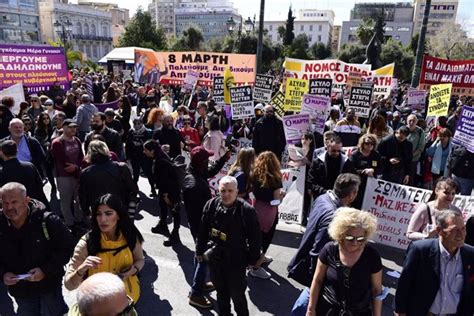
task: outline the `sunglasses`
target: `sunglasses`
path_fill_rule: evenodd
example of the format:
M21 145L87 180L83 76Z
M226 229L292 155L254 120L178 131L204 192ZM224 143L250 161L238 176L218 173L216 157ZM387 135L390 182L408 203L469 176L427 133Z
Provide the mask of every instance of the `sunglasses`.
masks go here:
M274 113L274 111L268 110L266 111L265 112L265 113L272 114Z
M354 241L354 240L360 243L364 242L366 241L366 237L365 236L361 236L355 237L357 236L346 235L344 238L344 240L349 241Z
M189 121L184 121L183 124L191 124L191 122Z
M364 145L370 146L374 146L375 145L371 142L364 142Z

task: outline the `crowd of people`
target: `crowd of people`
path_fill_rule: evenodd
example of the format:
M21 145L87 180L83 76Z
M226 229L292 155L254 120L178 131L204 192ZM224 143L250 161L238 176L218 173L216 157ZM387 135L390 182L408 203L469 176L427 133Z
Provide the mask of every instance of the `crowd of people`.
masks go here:
M287 145L283 125L272 104L255 103L255 117L234 121L213 98L212 89L198 86L191 92L176 86L141 84L110 74L88 74L76 70L70 88L65 90L57 82L48 91L26 95L17 112L13 97L2 97L0 108L0 178L2 211L0 215L0 271L4 283L17 302L19 315L62 315L68 312L62 293L62 283L69 290L77 289L78 303L69 309L70 315L91 315L106 308L99 300L116 302L109 305L122 315L135 315L134 306L140 299L140 272L145 264L142 233L134 225L135 213L140 202L138 181L141 175L148 180L151 198L158 200L160 217L152 232L166 236L164 247L179 244L183 209L196 246L193 278L189 294L189 304L203 308L213 307L207 293L216 289L219 315L231 315L231 300L238 315L249 315L246 297L246 275L267 280L272 276L265 268L274 260L267 254L278 224L278 206L285 197L281 170ZM411 241L395 300L395 311L400 315L473 315L474 301L467 299L474 294L474 248L463 243L473 244L472 217L464 224L461 211L452 203L456 194L470 195L474 185L474 154L452 142L462 105L473 105L474 98L452 96L449 117L438 117L430 127L422 114L406 107L407 86L403 85L389 98L375 98L368 120L356 116L354 109L346 106L342 97L334 96L323 134L310 125L297 146L303 158L290 161L291 166L306 166L303 219L306 229L299 248L288 267L289 277L306 286L291 311L292 315L381 315L382 301L387 294L382 285L380 255L369 241L377 226L376 216L361 211L366 183L370 177L433 190L431 201L418 205L410 221L406 235ZM233 154L236 158L218 184L218 195L213 197L209 181L224 168ZM414 286L428 282L432 286L419 306L412 295ZM53 209L44 189L48 182L53 195L59 194L60 210ZM252 146L233 153L235 140L249 138ZM117 102L117 108L101 108L104 102ZM86 76L92 80L92 89L86 85ZM169 215L172 219L171 231L167 224Z

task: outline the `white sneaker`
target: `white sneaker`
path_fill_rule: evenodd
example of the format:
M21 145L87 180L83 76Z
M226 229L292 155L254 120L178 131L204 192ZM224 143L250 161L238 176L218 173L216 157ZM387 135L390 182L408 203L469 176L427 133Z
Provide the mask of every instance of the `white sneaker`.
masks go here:
M271 278L271 274L264 269L264 268L261 267L257 269L251 268L250 269L249 273L251 276L263 279L267 279Z
M266 256L265 254L262 264L271 264L269 263L273 262L273 258L270 256Z

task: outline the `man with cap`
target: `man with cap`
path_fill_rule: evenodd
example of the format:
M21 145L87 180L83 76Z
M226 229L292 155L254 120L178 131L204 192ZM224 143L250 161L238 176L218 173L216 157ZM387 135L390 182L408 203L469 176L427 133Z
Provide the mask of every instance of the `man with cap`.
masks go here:
M281 120L275 116L273 106L271 105L265 105L265 112L264 116L257 121L254 128L252 146L255 150L256 154L267 150L272 151L281 161L282 154L285 148L286 144L286 140L283 127L283 124Z
M79 185L80 165L84 157L81 142L76 135L78 124L71 119L64 119L62 127L63 131L62 135L54 139L51 146L51 155L54 161L56 180L60 198L61 211L66 225L74 230L78 224L82 222L82 211L80 210L78 193ZM71 205L74 210L72 212Z
M230 150L213 165L209 165L209 158L215 154L201 146L197 146L191 150L191 162L183 183L183 200L186 211L191 232L194 240L196 241L198 234L202 216L203 209L206 202L212 198L208 180L216 175L222 168L230 156ZM206 283L207 267L206 262L199 262L195 261L195 271L189 299L189 304L204 308L208 308L212 307L212 302L203 294L206 290L208 291L213 288L212 284Z

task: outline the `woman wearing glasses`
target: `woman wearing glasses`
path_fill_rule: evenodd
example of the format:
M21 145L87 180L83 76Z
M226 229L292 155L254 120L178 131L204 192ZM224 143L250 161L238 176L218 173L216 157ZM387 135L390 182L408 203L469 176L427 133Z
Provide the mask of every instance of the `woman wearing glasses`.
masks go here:
M381 173L381 156L375 149L377 145L377 137L373 134L365 134L359 138L357 149L352 154L350 158L354 165L356 172L361 177L361 183L357 197L352 204L356 209L361 209L366 185L368 177L378 177Z
M376 230L377 221L375 216L367 212L360 211L356 209L344 207L337 210L328 230L329 235L335 242L328 242L320 252L316 269L310 289L310 299L306 316L318 315L325 316L381 316L383 295L382 290L382 265L380 256L376 250L367 242Z
M75 290L87 277L100 272L109 272L118 275L123 281L128 295L137 303L140 295L140 285L137 275L144 266L144 256L142 248L143 238L141 234L131 221L128 214L119 197L111 194L106 194L99 198L92 207L91 222L91 230L80 239L69 262L65 277L65 287L69 290Z
M192 120L190 116L188 115L184 115L182 123L182 129L181 127L179 131L185 140L185 150L190 151L195 147L200 145L201 142L198 130L192 127Z

